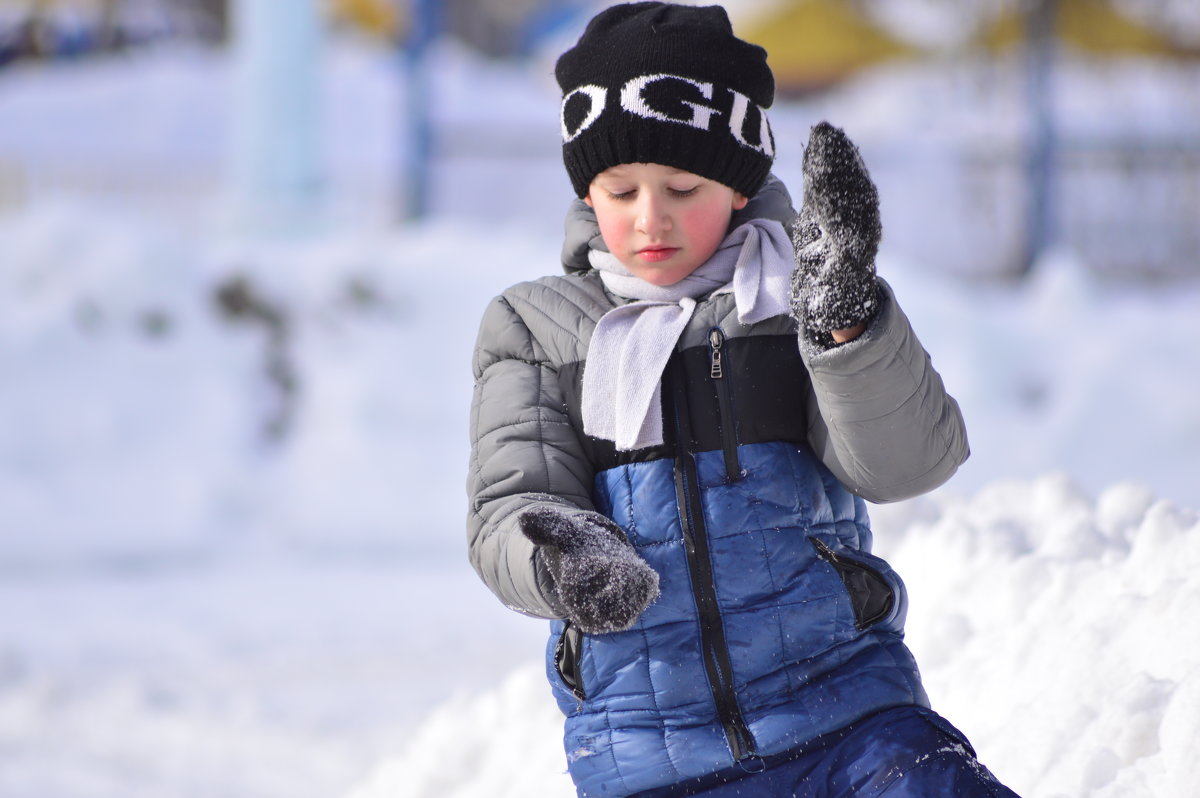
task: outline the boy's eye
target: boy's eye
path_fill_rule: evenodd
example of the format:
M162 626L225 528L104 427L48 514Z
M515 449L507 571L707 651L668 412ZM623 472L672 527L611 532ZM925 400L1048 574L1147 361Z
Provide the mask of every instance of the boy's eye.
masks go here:
M637 188L624 189L616 189L606 188L605 193L610 200L619 202L631 200L635 198L637 194ZM672 198L684 198L694 195L698 190L700 186L693 186L685 188L667 186L666 191Z

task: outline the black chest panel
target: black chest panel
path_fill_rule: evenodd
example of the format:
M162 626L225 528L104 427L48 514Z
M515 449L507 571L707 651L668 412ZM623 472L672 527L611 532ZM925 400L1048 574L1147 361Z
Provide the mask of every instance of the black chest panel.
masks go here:
M689 424L683 425L693 439L682 442L687 451L718 451L728 439L730 423L738 445L774 441L786 441L803 444L807 441L806 408L809 392L809 376L802 362L795 334L771 336L755 336L725 339L720 347L719 368L714 368L713 346L692 347L675 353L667 369L677 392L682 382ZM664 424L666 441L664 446L621 452L612 442L584 435L581 411L583 363L569 363L559 370L560 387L566 406L565 410L597 472L625 464L673 457L678 449L670 423ZM664 390L664 405L670 405L669 391ZM672 408L663 407L668 419Z

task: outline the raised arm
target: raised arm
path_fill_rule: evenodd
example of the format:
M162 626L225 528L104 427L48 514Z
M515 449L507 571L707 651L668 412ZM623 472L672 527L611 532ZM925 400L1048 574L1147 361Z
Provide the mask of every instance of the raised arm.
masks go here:
M941 378L886 283L880 279L879 310L864 332L852 342L820 352L804 346L801 352L811 377L812 394L808 406L809 441L820 458L851 491L876 503L902 500L930 491L947 481L970 454L965 425L957 402L947 392Z
M875 275L875 258L881 233L877 191L856 148L841 130L822 122L813 129L804 159L805 190L800 215L793 229L797 265L792 282L792 314L800 326L800 347L813 386L808 409L809 441L820 458L850 490L874 502L896 501L928 491L947 481L970 453L962 416L888 286Z

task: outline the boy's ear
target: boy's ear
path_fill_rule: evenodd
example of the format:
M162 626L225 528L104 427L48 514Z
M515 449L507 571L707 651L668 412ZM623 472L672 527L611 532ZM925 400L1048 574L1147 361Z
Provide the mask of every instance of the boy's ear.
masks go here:
M736 211L744 209L749 202L749 198L735 191L733 200L732 209Z
M589 192L588 194L581 198L589 207L594 207L592 199Z

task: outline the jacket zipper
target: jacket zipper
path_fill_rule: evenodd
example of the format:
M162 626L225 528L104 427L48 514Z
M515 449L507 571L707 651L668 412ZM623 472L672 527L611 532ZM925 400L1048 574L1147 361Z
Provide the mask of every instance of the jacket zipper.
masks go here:
M710 362L710 377L716 386L722 438L723 453L727 479L731 482L740 480L744 476L738 460L736 431L733 417L730 378L726 373L723 350L723 346L726 339L720 327L713 327L709 332Z
M733 685L733 672L718 603L701 503L696 465L687 443L691 439L686 407L686 383L678 377L677 368L672 372L671 391L676 450L674 471L677 503L684 539L686 556L693 593L699 616L703 659L714 701L731 752L736 762L756 757L755 743L738 705Z

